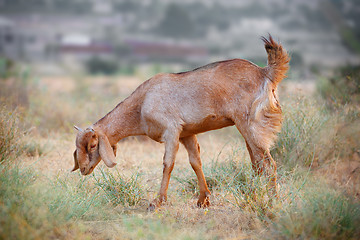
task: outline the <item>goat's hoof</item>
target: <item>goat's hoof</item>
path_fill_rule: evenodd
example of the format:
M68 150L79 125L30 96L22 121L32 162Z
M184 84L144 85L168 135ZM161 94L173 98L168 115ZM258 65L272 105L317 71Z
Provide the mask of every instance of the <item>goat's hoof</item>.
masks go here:
M205 196L207 197L199 198L199 199L197 203L197 207L202 208L208 208L210 205L210 201L209 196Z
M154 212L156 208L156 205L154 203L150 203L147 209L148 212Z
M165 201L166 203L166 197L160 197L155 199L148 205L150 206L146 209L151 212L152 212L156 210L156 208L160 207Z

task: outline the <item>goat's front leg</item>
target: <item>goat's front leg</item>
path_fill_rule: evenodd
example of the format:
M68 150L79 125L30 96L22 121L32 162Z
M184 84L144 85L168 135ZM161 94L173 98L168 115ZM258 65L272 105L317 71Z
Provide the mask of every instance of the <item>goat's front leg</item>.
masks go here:
M182 138L181 141L185 147L188 152L189 158L190 163L194 171L197 176L199 187L200 195L197 204L198 207L208 207L210 206L210 202L209 198L210 196L210 192L207 185L204 174L202 169L202 165L200 157L200 147L197 141L197 139L195 135L184 138Z
M157 198L151 203L150 204L148 210L152 211L157 207L158 207L164 202L166 202L167 198L167 191L171 175L171 173L174 167L175 159L179 146L179 140L178 136L170 136L166 138L165 143L165 153L163 159L163 176L162 178L160 190Z

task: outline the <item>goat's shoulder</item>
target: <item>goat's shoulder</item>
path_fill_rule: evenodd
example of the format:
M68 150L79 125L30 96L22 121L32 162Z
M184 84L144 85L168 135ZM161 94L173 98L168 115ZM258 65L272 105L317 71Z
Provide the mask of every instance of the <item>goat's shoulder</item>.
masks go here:
M165 79L167 74L165 73L159 73L149 79L145 81L135 89L135 91L131 94L134 95L146 95L147 92L156 86L160 83Z
M157 73L157 74L153 76L150 80L153 84L155 84L163 81L166 80L170 79L174 77L173 75L175 74L172 73Z
M160 73L158 74L157 74L150 79L149 78L149 83L147 88L148 92L157 91L161 90L162 93L166 92L166 90L177 88L179 81L182 81L182 77L174 73Z

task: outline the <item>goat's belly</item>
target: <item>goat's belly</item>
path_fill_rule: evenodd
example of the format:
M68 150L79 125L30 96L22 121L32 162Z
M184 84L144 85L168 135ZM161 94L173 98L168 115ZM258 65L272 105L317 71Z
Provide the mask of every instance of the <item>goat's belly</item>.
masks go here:
M184 137L204 132L219 129L230 126L234 126L234 122L230 119L225 117L218 117L214 115L213 115L204 119L198 123L185 123L183 126L183 130L181 134L180 133L180 137Z

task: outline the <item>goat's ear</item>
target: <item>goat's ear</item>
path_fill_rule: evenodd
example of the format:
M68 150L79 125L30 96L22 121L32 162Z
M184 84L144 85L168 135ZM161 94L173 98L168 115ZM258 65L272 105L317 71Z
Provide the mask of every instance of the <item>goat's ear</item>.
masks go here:
M75 149L73 156L74 156L74 168L71 170L74 171L76 170L79 169L79 167L77 159L77 153Z
M100 133L99 135L98 133L99 141L99 152L102 159L107 167L111 168L115 166L116 165L115 160L115 156L114 151L109 142L107 136L104 135Z

